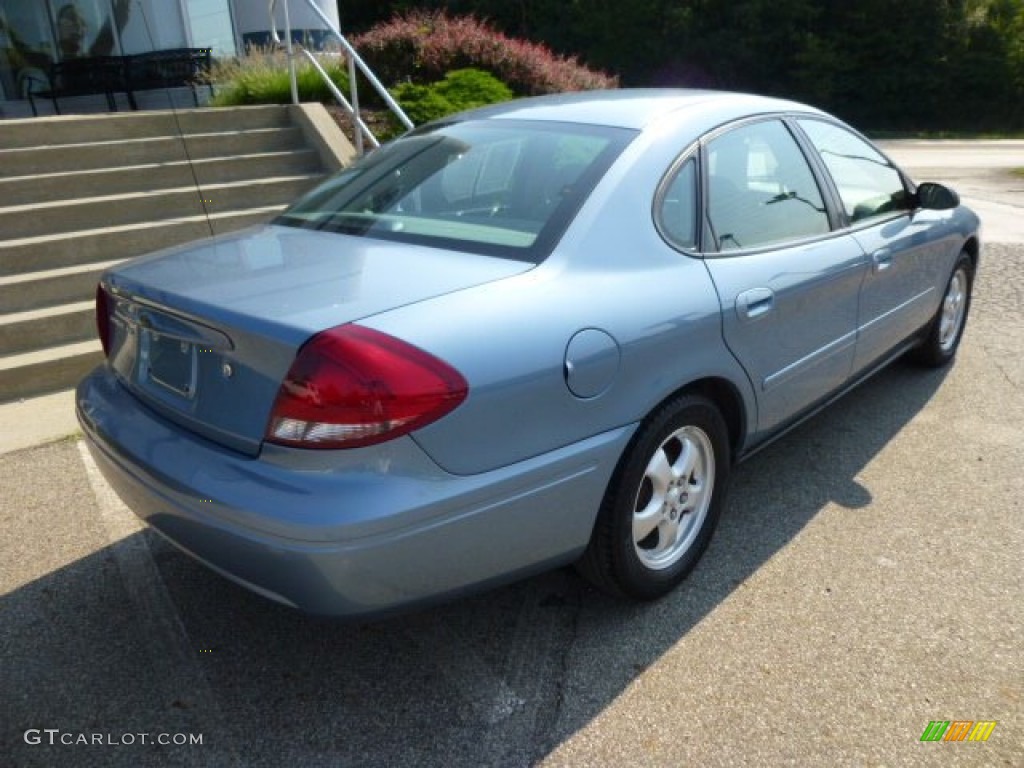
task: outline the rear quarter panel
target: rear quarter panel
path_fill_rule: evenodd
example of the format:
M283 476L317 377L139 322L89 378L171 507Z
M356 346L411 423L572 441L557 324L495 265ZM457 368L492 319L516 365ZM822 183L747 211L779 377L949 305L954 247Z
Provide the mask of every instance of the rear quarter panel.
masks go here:
M414 434L415 440L446 470L459 475L491 470L644 419L658 404L690 382L706 377L726 378L741 394L749 423L756 423L754 399L746 376L722 341L719 301L702 260L676 252L664 242L654 227L651 209L657 183L677 155L692 142L693 135L682 130L676 139L640 137L607 174L551 256L531 272L367 318L361 322L414 343L454 365L469 381L470 396L454 413ZM575 397L566 384L565 359L567 345L575 332L591 328L603 330L617 341L620 355L617 373L604 391L591 398Z

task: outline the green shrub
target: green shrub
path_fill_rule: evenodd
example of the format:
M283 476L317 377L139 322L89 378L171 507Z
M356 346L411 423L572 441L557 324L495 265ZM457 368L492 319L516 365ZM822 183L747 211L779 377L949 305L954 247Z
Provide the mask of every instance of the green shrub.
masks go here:
M491 72L520 96L617 87L617 79L589 69L575 59L556 55L543 45L508 37L473 17L451 17L441 11L413 10L376 26L350 40L366 62L386 84L409 80L421 84L437 80L448 72L468 67L480 68Z
M210 77L215 87L215 95L211 102L211 106L230 106L254 104L282 104L291 103L291 92L287 57L281 52L254 51L243 57L218 61L215 65ZM296 55L296 79L301 102L318 101L332 104L336 101L321 76L303 56ZM319 61L334 83L344 95L348 95L348 74L345 60L337 57L323 57Z
M506 85L489 73L475 69L462 69L450 72L440 81L427 85L419 85L407 82L393 89L393 95L413 122L418 125L456 112L510 100L515 96Z

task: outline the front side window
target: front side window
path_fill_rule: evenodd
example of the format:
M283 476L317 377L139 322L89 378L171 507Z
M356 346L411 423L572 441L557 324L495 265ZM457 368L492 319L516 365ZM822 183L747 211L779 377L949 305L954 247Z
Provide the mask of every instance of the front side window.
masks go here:
M824 234L830 229L826 206L808 163L792 135L781 121L773 120L750 124L731 130L708 143L708 217L721 251L752 248Z
M884 156L868 143L842 127L821 120L803 119L798 123L819 153L837 188L846 214L853 223L910 209L910 199L899 173Z
M493 120L455 123L420 130L379 149L310 192L275 220L277 224L413 243L539 262L560 236L599 179L635 134L629 130L581 125Z

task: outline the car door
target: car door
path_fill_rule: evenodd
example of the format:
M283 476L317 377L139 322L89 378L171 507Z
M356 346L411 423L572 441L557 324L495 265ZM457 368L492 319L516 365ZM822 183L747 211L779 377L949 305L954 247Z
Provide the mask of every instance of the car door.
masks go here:
M906 187L902 174L879 152L866 141L844 127L825 120L808 118L796 121L819 155L833 182L841 205L844 222L869 259L870 266L860 293L858 320L858 337L854 371L863 369L880 359L895 346L926 324L935 312L939 299L937 288L945 279L935 271L945 267L947 260L942 258L943 248L931 235L935 229L933 218L912 216L913 197Z
M815 174L788 126L780 119L766 119L729 128L703 143L707 234L704 259L720 297L725 342L747 372L758 397L758 433L763 433L780 427L842 385L850 375L855 347L858 295L867 264L862 248L850 236L834 231L834 222Z

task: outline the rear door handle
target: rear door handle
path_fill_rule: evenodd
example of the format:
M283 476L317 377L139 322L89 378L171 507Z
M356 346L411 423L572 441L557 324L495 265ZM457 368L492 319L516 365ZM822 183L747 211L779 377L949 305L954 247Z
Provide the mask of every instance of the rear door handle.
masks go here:
M754 320L770 312L774 305L774 294L769 288L761 287L748 290L739 294L736 299L736 310L741 320Z
M872 254L873 271L877 273L886 270L892 266L892 251L888 248L883 248L876 251Z

